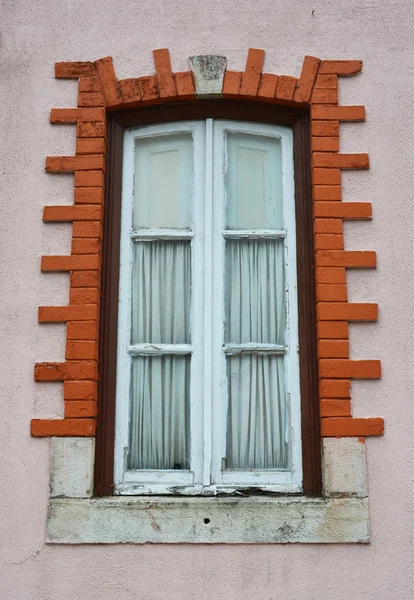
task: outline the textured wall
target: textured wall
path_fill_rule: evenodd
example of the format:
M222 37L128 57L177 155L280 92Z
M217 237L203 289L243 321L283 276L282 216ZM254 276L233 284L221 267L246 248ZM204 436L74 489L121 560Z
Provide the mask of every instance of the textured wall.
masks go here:
M74 597L161 600L187 599L204 600L218 594L227 599L277 599L402 600L414 598L413 572L414 504L412 423L414 410L411 394L414 376L414 323L410 315L414 283L412 261L414 206L411 187L414 170L412 100L414 74L412 64L414 7L410 1L295 1L284 0L172 2L166 0L109 2L46 0L39 2L5 0L1 6L0 87L2 141L0 163L1 191L0 214L1 273L0 326L1 351L0 472L3 490L0 524L0 598L7 600L68 600ZM70 225L44 224L41 219L43 205L72 203L73 177L44 174L44 156L74 154L73 128L49 125L49 108L76 106L76 82L54 80L52 67L57 60L87 60L112 54L119 79L154 72L151 48L170 47L174 71L188 69L187 56L212 52L227 55L229 69L242 70L250 46L266 49L265 71L298 76L304 53L329 58L364 59L363 75L340 81L340 104L365 104L367 112L366 124L342 124L341 152L369 152L371 170L343 174L344 200L373 201L373 221L345 224L345 249L376 249L379 267L374 271L348 272L350 302L379 302L379 323L351 325L351 358L381 358L383 371L382 380L353 383L353 416L384 416L386 424L385 437L367 440L372 538L371 546L135 546L84 547L44 546L49 466L49 441L29 438L31 417L62 417L61 384L34 384L33 362L64 359L64 326L37 324L37 306L67 303L68 286L67 274L40 274L40 254L70 254Z

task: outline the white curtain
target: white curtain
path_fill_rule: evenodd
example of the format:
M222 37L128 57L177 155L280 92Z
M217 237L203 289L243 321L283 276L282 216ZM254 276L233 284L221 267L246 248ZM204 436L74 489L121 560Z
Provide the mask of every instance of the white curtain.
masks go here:
M171 354L160 356L139 356L132 359L130 426L128 469L189 469L188 456L190 357ZM181 241L135 242L133 255L132 308L132 325L131 342L152 344L163 343L173 344L190 343L190 303L191 269L190 243Z
M261 469L282 468L288 465L288 442L286 432L286 398L284 380L284 356L258 354L247 349L240 355L227 357L228 387L228 410L226 467L232 469ZM252 342L284 345L285 319L285 293L283 240L227 240L226 247L226 343L247 344Z

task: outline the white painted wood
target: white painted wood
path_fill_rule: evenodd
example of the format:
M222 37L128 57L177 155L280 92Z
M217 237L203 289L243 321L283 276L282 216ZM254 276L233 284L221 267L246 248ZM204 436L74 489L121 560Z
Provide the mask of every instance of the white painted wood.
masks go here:
M142 241L165 240L191 240L194 236L194 232L185 230L161 229L143 229L145 230L133 231L130 235L132 240Z
M267 344L247 343L243 344L227 343L223 348L225 355L236 355L245 353L266 354L285 354L287 347L285 346L273 344Z
M223 231L223 236L228 239L242 239L246 238L251 239L267 239L265 238L276 239L285 238L285 230L268 230L264 229L242 230L230 230L226 229L228 230Z
M191 344L136 344L128 346L127 351L131 356L152 356L177 354L178 355L184 355L191 354L193 351Z

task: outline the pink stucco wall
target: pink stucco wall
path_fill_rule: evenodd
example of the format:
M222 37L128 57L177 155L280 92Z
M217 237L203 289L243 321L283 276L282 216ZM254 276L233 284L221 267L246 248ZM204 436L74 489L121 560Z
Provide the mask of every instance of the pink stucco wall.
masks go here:
M271 0L137 1L83 0L5 0L0 8L1 41L0 112L2 134L0 165L1 288L0 311L0 479L2 486L0 517L0 600L55 600L84 599L201 600L214 597L226 599L409 600L414 597L414 497L413 458L414 321L412 314L414 283L414 201L413 38L414 4L409 0L313 0ZM367 123L342 125L341 152L369 152L371 171L344 174L344 200L373 201L374 221L346 224L346 249L375 249L378 253L378 270L349 272L350 301L380 302L379 323L351 325L351 358L381 358L384 376L377 382L357 382L352 385L354 416L384 416L386 425L385 437L367 441L372 541L370 545L294 546L273 545L251 546L44 546L48 496L49 440L29 438L29 426L31 417L59 417L64 413L60 384L35 384L33 380L33 362L64 359L64 327L37 324L37 305L66 304L68 291L67 275L40 274L40 255L70 253L70 225L44 225L41 219L43 204L72 203L72 176L52 176L44 174L44 156L72 154L76 143L72 126L51 126L48 121L50 107L76 106L76 82L54 80L53 65L56 60L88 60L111 54L120 79L153 73L152 48L170 47L174 71L186 69L188 55L210 53L227 55L229 69L243 70L248 46L266 49L265 71L298 76L305 53L327 58L364 59L363 74L340 82L340 104L366 104Z

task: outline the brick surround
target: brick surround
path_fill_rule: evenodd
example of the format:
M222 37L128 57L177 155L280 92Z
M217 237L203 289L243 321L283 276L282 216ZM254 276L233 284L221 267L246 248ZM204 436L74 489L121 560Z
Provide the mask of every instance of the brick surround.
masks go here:
M70 275L70 296L68 306L43 306L39 308L39 323L66 322L66 362L44 362L35 364L35 381L64 381L65 419L33 419L30 432L35 436L94 436L99 403L97 382L99 377L98 358L101 254L106 148L106 111L146 106L150 104L197 99L192 71L173 73L168 49L153 50L156 74L132 79L117 80L110 56L91 62L60 62L55 65L56 78L79 79L78 108L52 109L50 119L52 124L76 124L76 156L46 157L46 171L50 173L74 172L74 204L70 206L45 206L43 216L45 222L73 222L72 253L68 256L43 256L41 262L41 271L67 271ZM381 435L384 421L380 418L354 418L351 411L350 379L378 379L381 373L380 360L349 360L348 321L376 321L378 312L377 305L349 303L347 297L346 268L376 268L376 253L371 251L344 251L343 219L371 219L372 213L371 203L342 202L341 169L368 169L368 154L344 154L339 152L340 121L365 121L364 106L338 106L338 77L355 75L361 72L362 61L323 60L306 55L299 78L262 73L264 50L249 49L245 72L225 71L222 97L302 107L310 106L314 229L318 331L321 431L323 437L339 437Z

